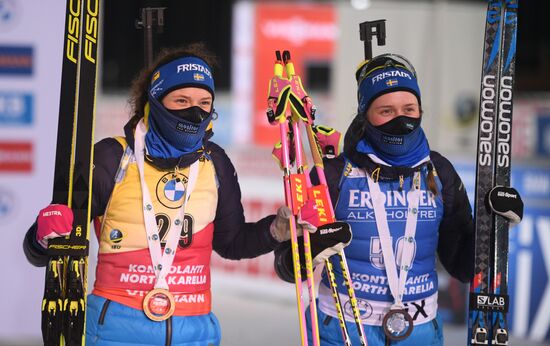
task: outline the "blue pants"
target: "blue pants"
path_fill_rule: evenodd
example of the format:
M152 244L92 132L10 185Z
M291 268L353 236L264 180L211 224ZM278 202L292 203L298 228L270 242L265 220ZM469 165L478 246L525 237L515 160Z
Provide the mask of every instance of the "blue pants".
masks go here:
M404 340L398 342L394 341L386 344L386 337L381 326L375 326L363 325L367 340L369 346L383 346L387 345L412 346L420 345L427 346L443 346L442 321L438 315L435 320L419 325L415 325L413 330L410 336ZM343 338L338 318L329 316L318 310L318 321L321 346L339 346L343 345ZM348 332L352 345L361 345L355 322L346 322ZM311 333L311 316L310 318L309 307L306 312L306 322L308 333L308 340L310 345L313 345Z
M179 346L218 346L222 337L218 320L213 313L196 316L174 316L166 321L158 322L150 320L142 311L111 301L106 304L106 299L93 295L89 295L87 305L86 328L86 345L97 346L150 345L166 345L169 338L170 345Z

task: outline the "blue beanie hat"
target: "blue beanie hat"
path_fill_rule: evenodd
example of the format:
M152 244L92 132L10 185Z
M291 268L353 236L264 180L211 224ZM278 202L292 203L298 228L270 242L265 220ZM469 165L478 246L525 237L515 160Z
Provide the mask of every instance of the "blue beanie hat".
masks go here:
M202 88L210 92L213 98L215 89L211 69L205 61L195 56L186 56L171 61L157 68L153 73L149 91L151 96L159 100L171 91L185 87L195 87Z
M388 56L388 62L375 68L369 68L370 62L360 67L360 71L358 71L358 78L361 71L358 89L358 114L364 114L374 99L384 94L397 91L407 91L413 93L418 100L419 106L421 102L420 91L414 71L412 67L408 68L401 64L396 63ZM371 61L379 60L386 56L380 56L372 59Z

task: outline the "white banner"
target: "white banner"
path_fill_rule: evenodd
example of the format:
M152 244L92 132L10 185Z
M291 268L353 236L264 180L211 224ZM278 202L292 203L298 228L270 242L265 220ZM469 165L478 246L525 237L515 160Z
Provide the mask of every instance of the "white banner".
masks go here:
M3 278L0 293L3 312L0 316L0 344L7 344L11 341L40 340L41 331L40 327L41 305L44 283L44 268L35 268L27 262L22 249L23 239L27 229L34 221L39 210L50 203L52 195L61 67L65 1L41 0L2 0L0 8L0 228L2 236L0 251Z

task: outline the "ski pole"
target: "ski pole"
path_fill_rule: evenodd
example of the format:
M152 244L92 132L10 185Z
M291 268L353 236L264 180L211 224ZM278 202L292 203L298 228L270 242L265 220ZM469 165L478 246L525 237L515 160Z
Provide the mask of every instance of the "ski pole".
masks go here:
M301 109L303 112L295 111L305 126L310 148L317 174L321 184L312 188L310 181L308 185L312 198L317 199L322 198L324 201L320 204L325 206L328 212L325 218L325 224L334 223L336 220L333 207L328 190L328 186L324 172L324 167L320 150L320 146L314 134L313 125L315 108L312 103L310 97L306 94L301 82L300 77L295 74L294 66L290 58L290 53L288 52L282 56L292 87L293 93L290 97L290 103L294 105L292 109ZM342 250L338 254L342 271L354 318L358 331L362 345L367 345L367 343L360 317L359 310L353 287L345 255ZM334 275L331 262L327 259L325 265L336 307L338 313L343 336L346 345L351 344L346 326L342 308L335 282L330 282ZM298 101L301 101L301 107L299 107Z
M306 124L306 129L317 174L320 181L320 185L324 191L322 195L326 196L329 213L328 215L329 223L335 222L336 220L335 215L327 186L326 178L324 174L324 168L321 155L319 151L319 145L316 141L314 132L311 124ZM352 310L353 315L358 331L362 345L367 345L366 337L361 320L358 304L355 295L347 261L344 252L340 251L338 254L339 262L341 267L344 280ZM332 265L328 259L324 262L328 271L332 267ZM332 273L328 273L330 277ZM311 109L311 106L307 107Z
M277 51L274 69L274 77L270 80L269 87L267 117L271 125L279 125L281 142L282 156L281 166L283 170L283 177L285 196L285 203L288 208L294 211L297 206L296 201L303 200L303 193L294 189L290 186L299 183L300 178L291 174L290 152L289 149L289 126L288 122L289 110L287 106L288 93L290 92L290 86L287 80L282 77L283 69L280 51ZM291 249L293 261L293 268L295 280L295 284L301 339L301 345L307 346L308 342L305 318L305 309L302 296L303 289L302 283L299 248L298 244L296 220L293 211L293 216L289 218L291 239Z
M311 255L311 245L309 232L305 231L303 232L304 254L306 269L306 275L308 286L310 309L310 314L312 322L312 336L314 346L319 345L319 337L318 320L316 302L313 263ZM305 173L306 161L304 156L299 124L300 120L303 115L300 111L303 107L296 107L291 101L290 105L291 117L290 123L292 127L294 136L293 140L295 152L295 160L297 173L303 177L308 188L311 186L308 175ZM282 56L288 81L290 81L292 90L294 70L290 61L290 51L284 51ZM292 91L289 96L289 100L293 98ZM300 210L296 210L296 216Z

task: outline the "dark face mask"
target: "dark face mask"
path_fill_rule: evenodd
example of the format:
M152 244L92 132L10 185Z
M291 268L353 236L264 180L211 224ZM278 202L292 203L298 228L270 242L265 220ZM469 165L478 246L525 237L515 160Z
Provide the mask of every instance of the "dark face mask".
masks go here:
M204 110L198 106L193 106L184 109L174 110L167 110L172 114L178 117L193 123L199 124L210 116L211 113Z
M406 135L410 133L420 126L421 118L413 118L406 116L402 115L394 118L388 122L378 126L375 126L376 129L387 134L396 135Z

